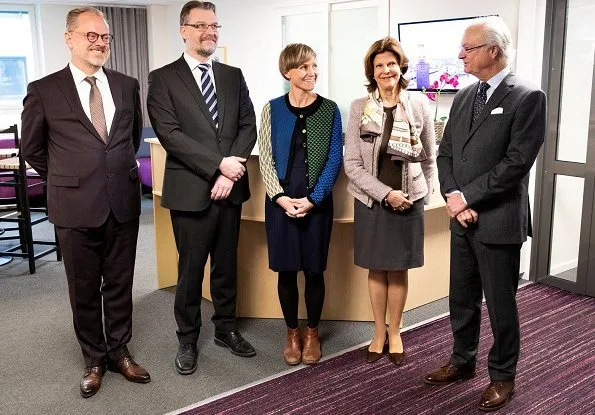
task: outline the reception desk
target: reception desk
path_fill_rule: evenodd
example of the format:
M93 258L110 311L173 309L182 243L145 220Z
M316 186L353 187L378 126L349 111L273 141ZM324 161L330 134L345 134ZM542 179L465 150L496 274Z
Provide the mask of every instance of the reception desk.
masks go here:
M277 274L268 268L268 257L264 221L264 202L266 195L258 164L258 156L251 156L247 163L252 197L243 205L238 254L238 287L237 312L239 317L282 318L277 292ZM331 320L349 320L372 321L373 317L368 297L367 270L358 267L353 264L353 199L346 189L348 180L342 170L334 191L334 221L327 267L325 274L326 294L322 319ZM436 189L431 204L425 207L425 267L411 270L409 274L409 294L405 310L414 308L447 296L449 280L449 220L445 212L444 203ZM168 210L161 207L161 194L166 154L158 139L146 139L151 145L154 217L157 261L157 280L159 288L174 286L177 280L177 254ZM210 300L209 279L209 267L207 263L203 288L203 296ZM302 300L300 306L300 318L305 318L305 308ZM303 277L300 288L303 294Z

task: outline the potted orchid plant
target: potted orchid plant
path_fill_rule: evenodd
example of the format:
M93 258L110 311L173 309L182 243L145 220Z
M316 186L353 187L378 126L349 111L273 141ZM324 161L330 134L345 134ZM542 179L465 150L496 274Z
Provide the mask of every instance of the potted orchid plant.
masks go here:
M458 75L451 76L446 72L440 76L439 81L434 81L430 86L429 90L424 89L422 90L430 100L434 101L435 105L434 124L437 144L441 141L447 117L445 116L438 118L437 114L438 110L438 102L442 91L446 85L452 85L455 89L458 85Z

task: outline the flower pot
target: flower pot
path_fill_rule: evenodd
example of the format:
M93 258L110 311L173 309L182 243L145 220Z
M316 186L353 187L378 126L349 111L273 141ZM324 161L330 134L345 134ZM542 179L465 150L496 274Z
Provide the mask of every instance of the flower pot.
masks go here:
M440 143L442 139L445 126L446 122L445 121L437 120L434 125L435 134L436 144Z

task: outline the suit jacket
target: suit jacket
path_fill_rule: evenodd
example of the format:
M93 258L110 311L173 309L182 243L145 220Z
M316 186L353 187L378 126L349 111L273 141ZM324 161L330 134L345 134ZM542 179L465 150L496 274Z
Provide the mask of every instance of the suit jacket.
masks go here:
M48 183L48 219L57 226L68 228L90 228L102 226L111 211L118 222L123 223L134 219L140 215L140 187L135 154L140 142L142 123L138 80L115 71L104 68L115 105L115 111L107 143L102 140L84 111L70 69L68 67L29 84L22 114L22 152L25 159Z
M515 244L524 242L531 231L528 185L529 173L544 140L546 120L546 97L543 91L511 73L496 88L472 128L470 128L476 91L478 87L477 83L463 89L455 96L438 154L437 161L442 195L453 190L461 190L469 206L478 212L479 221L468 228L482 243ZM456 220L451 220L451 231L461 235L466 231ZM502 108L501 113L493 113L494 108Z
M244 78L240 69L213 61L213 70L217 96L218 110L218 128L216 128L197 84L187 63L183 57L150 73L147 103L150 119L157 136L167 153L162 194L162 207L185 211L201 211L209 207L211 202L210 192L214 182L220 174L218 168L223 158L229 156L237 156L248 158L256 142L256 120L254 110ZM228 198L231 203L238 205L247 200L250 196L247 171L242 178L235 182Z

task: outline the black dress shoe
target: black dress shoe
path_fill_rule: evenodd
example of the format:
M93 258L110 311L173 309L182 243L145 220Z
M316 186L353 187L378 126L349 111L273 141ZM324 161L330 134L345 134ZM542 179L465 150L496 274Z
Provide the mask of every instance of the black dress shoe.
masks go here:
M507 404L514 393L514 380L507 381L491 381L489 385L482 395L478 406L481 411L488 412L495 411L502 408Z
M227 333L215 333L214 343L222 347L227 347L231 352L233 354L243 357L251 357L256 355L255 349L253 347L249 342L244 339L238 331Z
M197 368L197 353L198 355L197 347L195 343L180 343L178 351L175 360L175 366L178 373L182 375L189 375L195 372Z
M403 363L405 355L405 351L404 351L400 353L393 353L389 352L388 355L390 361L394 364L398 366L401 366Z
M475 366L458 367L450 363L448 363L435 371L427 374L424 378L424 382L431 385L443 385L465 379L472 379L475 375Z
M105 366L100 365L100 366L87 367L85 368L83 377L80 383L80 393L83 398L88 398L96 394L99 390L101 386L103 376L105 372Z

